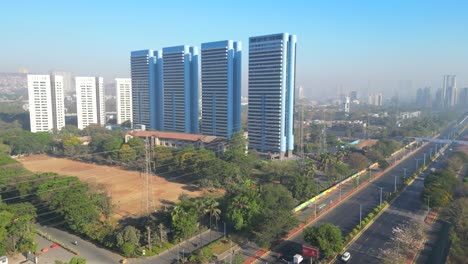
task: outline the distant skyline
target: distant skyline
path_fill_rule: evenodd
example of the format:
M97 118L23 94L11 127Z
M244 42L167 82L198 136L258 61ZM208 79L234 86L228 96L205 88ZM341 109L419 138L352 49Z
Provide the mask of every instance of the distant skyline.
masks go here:
M384 100L398 92L402 96L414 96L417 88L431 86L434 91L442 86L444 74L457 75L457 88L468 87L468 5L465 1L296 1L292 4L282 1L248 1L240 0L235 2L205 1L88 1L3 1L0 13L0 31L2 35L2 43L0 51L0 72L16 72L24 66L32 73L46 74L52 69L68 71L77 76L103 76L107 82L117 77L130 77L130 51L142 49L160 50L165 47L187 44L200 47L201 43L229 39L242 41L244 50L243 85L243 96L247 96L247 85L248 37L283 32L297 35L297 75L296 86L303 86L305 95L315 99L327 96L338 96L340 92L359 90L359 94L383 92ZM405 80L411 80L411 93L400 84Z

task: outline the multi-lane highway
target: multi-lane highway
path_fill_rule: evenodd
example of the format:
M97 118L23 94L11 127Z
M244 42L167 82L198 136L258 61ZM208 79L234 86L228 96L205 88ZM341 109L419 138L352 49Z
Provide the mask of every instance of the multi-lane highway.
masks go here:
M419 149L390 169L386 173L372 181L360 190L345 200L315 221L311 225L313 226L325 223L331 223L339 226L345 236L359 223L360 213L364 217L376 207L380 202L381 192L383 197L387 196L394 191L396 181L397 185L402 184L405 171L408 176L415 172L417 167L423 165L425 156L427 163L431 155L435 152L436 144L428 144ZM301 252L301 246L305 243L302 232L298 233L282 243L270 253L260 259L262 262L275 263L277 254L280 253L284 255L293 255ZM453 133L453 127L442 132L441 137L445 138L448 134ZM419 206L419 197L407 202L415 206ZM308 209L304 214L313 215L313 209ZM377 255L377 251L368 252L368 255L373 256ZM403 199L401 203L407 203ZM355 262L358 263L367 263L365 262ZM436 147L440 149L441 145Z
M425 217L428 211L427 205L421 201L420 196L424 186L424 177L428 174L428 170L419 175L413 183L400 194L391 205L360 237L349 246L347 250L352 254L349 263L382 263L381 249L385 249L391 245L392 231L394 227L416 221L423 223ZM446 155L441 155L434 163L431 167L439 170L443 168L443 162L446 158ZM420 263L424 263L423 257ZM341 263L338 259L335 263Z

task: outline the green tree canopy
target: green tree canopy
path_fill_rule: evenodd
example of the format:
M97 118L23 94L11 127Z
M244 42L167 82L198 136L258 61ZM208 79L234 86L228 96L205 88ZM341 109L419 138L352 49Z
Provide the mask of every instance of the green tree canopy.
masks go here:
M342 250L344 246L342 234L340 228L330 223L327 223L317 227L309 227L304 229L304 240L308 243L313 246L317 246L320 250L326 257L330 257L336 254Z
M355 152L349 155L348 162L351 168L357 171L359 171L365 168L369 165L369 160L363 155L359 153Z
M273 184L267 184L260 187L260 211L253 222L254 224L253 232L256 242L260 245L269 247L271 243L285 236L297 223L297 218L293 215L292 210L295 204L291 194L283 185Z
M119 158L122 162L127 163L131 162L136 160L137 157L135 149L131 148L128 144L123 144L120 149L119 152Z

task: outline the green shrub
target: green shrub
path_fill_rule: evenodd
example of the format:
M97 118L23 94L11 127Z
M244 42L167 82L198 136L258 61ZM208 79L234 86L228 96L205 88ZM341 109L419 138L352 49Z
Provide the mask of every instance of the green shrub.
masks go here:
M369 219L373 219L375 217L374 212L373 214L372 212L368 214Z
M135 251L135 245L131 243L127 242L123 244L121 249L124 256L127 257L131 257Z

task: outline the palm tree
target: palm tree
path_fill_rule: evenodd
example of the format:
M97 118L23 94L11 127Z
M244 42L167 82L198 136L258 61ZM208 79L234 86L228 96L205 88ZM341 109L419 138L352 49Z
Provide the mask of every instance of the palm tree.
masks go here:
M250 207L249 204L248 197L244 196L236 196L233 200L233 206L238 209L240 209L243 213L244 209L248 209Z
M329 153L324 153L326 154L321 155L320 160L320 169L325 172L332 161L332 159Z
M172 222L175 222L179 220L185 213L184 208L182 206L178 205L176 205L171 212L171 218Z
M205 214L206 213L210 214L210 230L211 228L211 221L212 217L215 217L216 221L216 225L217 227L217 222L219 219L221 212L222 211L218 208L219 206L219 202L218 202L212 198L210 198L206 200Z
M199 199L201 200L197 200L195 203L196 210L198 214L200 225L202 221L202 217L206 214L206 201L203 199Z

